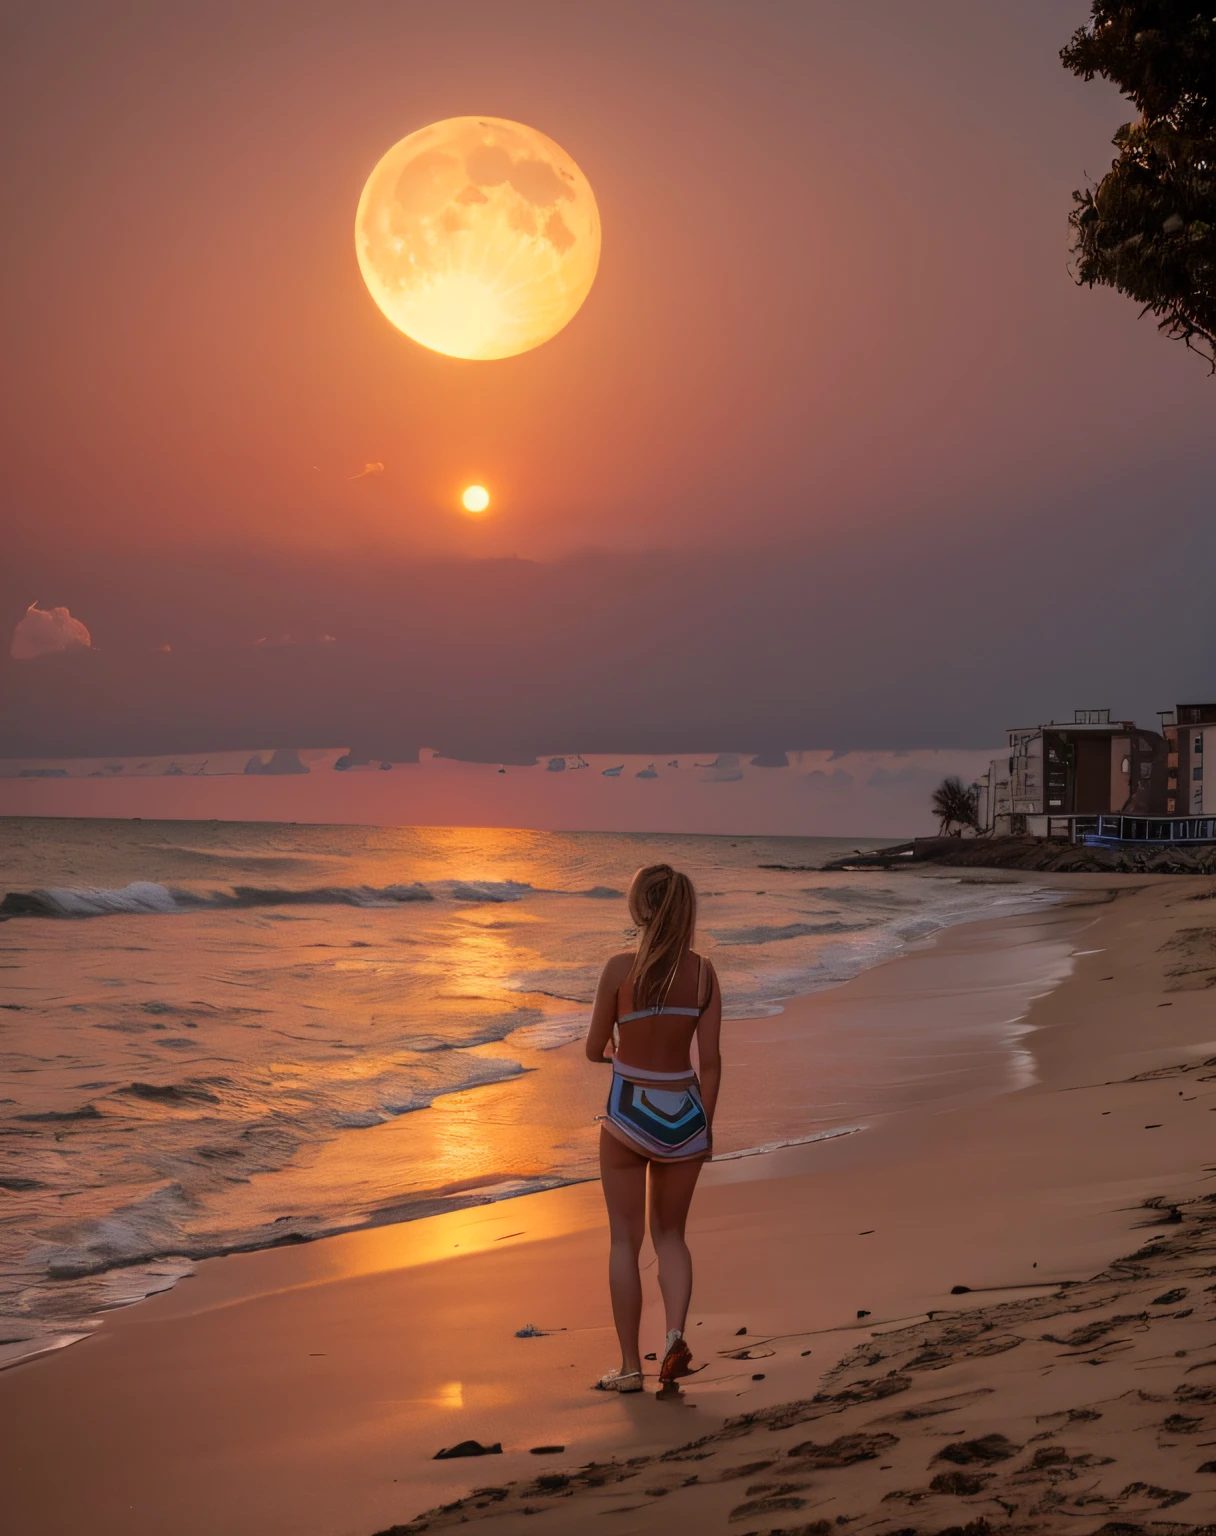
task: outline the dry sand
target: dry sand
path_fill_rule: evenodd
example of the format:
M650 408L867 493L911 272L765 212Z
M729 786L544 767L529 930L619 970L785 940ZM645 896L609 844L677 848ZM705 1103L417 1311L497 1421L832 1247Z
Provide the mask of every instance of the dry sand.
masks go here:
M114 1316L86 1343L0 1374L5 1519L25 1536L219 1532L338 1536L494 1518L496 1530L583 1531L603 1513L610 1531L824 1531L823 1522L892 1531L937 1531L983 1519L994 1529L1091 1532L1114 1520L1168 1535L1215 1520L1216 1394L1216 1210L1202 1198L1212 1189L1216 1095L1216 930L1215 881L1185 878L1062 882L1113 903L955 930L935 945L789 1008L765 1053L780 1075L815 1061L806 1039L841 1053L851 1031L889 1021L892 1051L911 1013L1000 1021L1010 995L1075 952L1074 969L985 1060L940 1029L932 1072L948 1089L916 1098L896 1089L864 1133L710 1168L690 1226L698 1272L690 1339L705 1368L675 1401L597 1395L586 1387L613 1360L599 1191L591 1184L295 1248L213 1261L173 1292ZM475 1461L432 1461L435 1449L469 1437L503 1444L503 1454ZM490 1490L411 1524L420 1509L457 1500L473 1487ZM529 1321L553 1331L538 1339L513 1337ZM662 1325L651 1311L645 1325L657 1346Z

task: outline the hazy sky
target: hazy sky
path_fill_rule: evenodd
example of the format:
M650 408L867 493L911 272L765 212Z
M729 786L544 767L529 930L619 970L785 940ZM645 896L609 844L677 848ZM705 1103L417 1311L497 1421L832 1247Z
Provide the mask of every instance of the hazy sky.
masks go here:
M1130 114L1111 87L1066 75L1056 53L1089 8L1072 0L649 0L644 4L498 3L37 4L7 8L4 33L6 362L0 546L0 753L187 750L279 740L310 746L359 738L385 753L422 745L494 760L554 752L994 745L1004 727L1086 704L1147 716L1179 697L1216 696L1212 607L1215 380L1119 297L1075 288L1067 267L1069 193L1111 162L1110 134ZM353 255L353 213L366 175L390 143L433 119L488 114L532 123L572 154L596 190L604 230L600 274L581 313L538 351L492 364L452 360L415 346L388 324L367 295ZM92 651L13 661L7 635L33 601L67 607L91 632ZM494 515L474 525L455 506L470 479L492 488Z

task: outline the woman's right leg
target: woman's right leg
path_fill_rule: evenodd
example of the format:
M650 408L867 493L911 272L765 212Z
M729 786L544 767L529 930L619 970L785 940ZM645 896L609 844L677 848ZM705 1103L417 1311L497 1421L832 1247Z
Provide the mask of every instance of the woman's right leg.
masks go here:
M601 1128L600 1147L601 1176L610 1227L609 1281L614 1320L622 1351L621 1373L640 1371L639 1333L642 1304L642 1293L638 1262L645 1229L646 1183L647 1159L627 1147L607 1130Z
M688 1162L652 1163L650 1179L650 1231L658 1262L658 1280L665 1307L667 1330L682 1333L685 1327L692 1289L692 1260L685 1238L685 1225L692 1198L704 1160L700 1158Z

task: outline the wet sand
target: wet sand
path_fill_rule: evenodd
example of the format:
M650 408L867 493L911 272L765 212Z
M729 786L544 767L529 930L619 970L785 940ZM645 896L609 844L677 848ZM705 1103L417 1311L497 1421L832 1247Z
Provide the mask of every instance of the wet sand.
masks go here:
M983 1404L948 1419L951 1434L980 1436L999 1420L1010 1443L1030 1445L1023 1419L1059 1410L1039 1338L1106 1315L1059 1318L1061 1281L1087 1281L1144 1240L1145 1199L1191 1200L1210 1189L1214 1089L1196 1065L1216 1053L1211 940L1216 911L1193 900L1211 880L1065 880L1092 901L1121 886L1117 901L950 930L938 943L755 1023L734 1078L741 1102L802 1095L824 1125L859 1107L864 1131L708 1169L690 1224L698 1275L689 1333L703 1370L675 1403L589 1393L587 1384L615 1359L603 1276L605 1244L599 1190L592 1183L297 1247L210 1261L174 1291L111 1317L87 1342L0 1374L7 1503L19 1531L371 1533L479 1487L509 1488L426 1523L493 1514L504 1532L546 1508L542 1528L574 1532L600 1510L617 1509L613 1530L797 1530L821 1517L811 1504L885 1529L934 1528L976 1516L963 1495L931 1492L923 1435L885 1427L902 1449L836 1471L800 1466L776 1482L814 1482L825 1490L752 1488L764 1475L716 1483L719 1468L772 1458L771 1419L728 1430L729 1421L877 1378L909 1377L889 1411L951 1392L984 1390ZM1211 1519L1216 1477L1169 1464L1146 1476L1157 1440L1127 1419L1132 1445L1098 1479L1189 1492L1185 1520ZM908 1363L941 1346L928 1312L971 1314L976 1296L950 1293L959 1284L1024 1310L957 1326L1027 1340L995 1354L954 1341L940 1366ZM819 1425L793 1418L779 1445L835 1441L886 1410L861 1403ZM641 1456L624 1482L534 1484L535 1475ZM428 1133L458 1137L492 1089L439 1101ZM436 1449L468 1438L503 1443L503 1454L475 1461L432 1461ZM1102 1393L1139 1390L1132 1349L1102 1365ZM931 1020L921 1091L896 1053ZM885 1090L850 1060L850 1040L891 1062ZM653 1458L706 1435L705 1456L689 1464ZM1173 1324L1190 1335L1211 1319L1208 1295ZM1019 1475L1033 1447L1000 1464L988 1491ZM1087 1532L1104 1523L1078 1506L1060 1527ZM661 1320L652 1306L643 1325L652 1348L661 1345ZM1111 1308L1159 1315L1137 1292ZM1185 1205L1166 1233L1200 1231ZM573 1084L585 1072L576 1047L566 1049ZM1163 1251L1153 1265L1201 1264ZM541 1338L514 1337L529 1322L549 1331ZM872 1336L913 1329L889 1346Z

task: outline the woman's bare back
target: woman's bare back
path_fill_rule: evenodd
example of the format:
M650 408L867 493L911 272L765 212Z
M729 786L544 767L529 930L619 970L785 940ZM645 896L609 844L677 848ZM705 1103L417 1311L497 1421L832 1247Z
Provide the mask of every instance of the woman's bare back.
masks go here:
M689 1068L691 1046L701 1021L697 1016L665 1013L619 1023L617 1029L619 1043L616 1054L622 1063L652 1071L676 1072ZM693 950L685 953L663 998L664 1007L704 1009L713 991L712 966ZM617 1020L623 1020L636 1008L633 991L632 968L633 956L627 952L614 959L629 961L629 969L617 989Z

